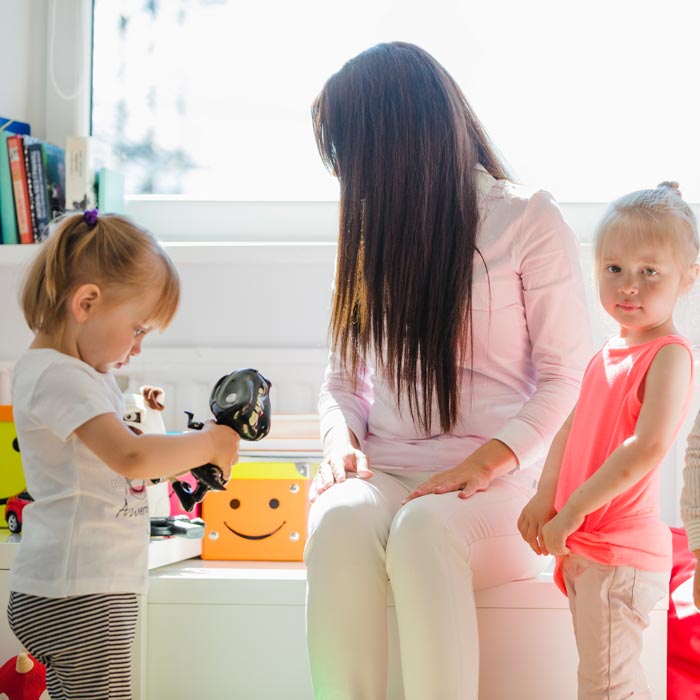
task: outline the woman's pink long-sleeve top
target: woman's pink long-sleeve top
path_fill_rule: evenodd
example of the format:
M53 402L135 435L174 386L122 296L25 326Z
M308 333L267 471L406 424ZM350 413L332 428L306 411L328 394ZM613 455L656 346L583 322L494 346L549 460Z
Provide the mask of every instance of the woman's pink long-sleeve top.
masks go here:
M584 370L591 355L590 328L579 259L578 243L550 194L540 191L532 195L506 181L496 180L480 169L479 178L481 224L477 244L487 264L489 276L476 258L472 294L473 356L470 366L468 353L461 369L460 417L450 434L442 434L438 420L428 435L413 423L405 395L399 399L369 358L361 368L355 388L332 351L319 398L322 437L326 449L338 429L350 428L373 467L395 470L443 470L454 466L491 438L501 440L516 454L523 477L537 479L550 441L568 415L576 400Z

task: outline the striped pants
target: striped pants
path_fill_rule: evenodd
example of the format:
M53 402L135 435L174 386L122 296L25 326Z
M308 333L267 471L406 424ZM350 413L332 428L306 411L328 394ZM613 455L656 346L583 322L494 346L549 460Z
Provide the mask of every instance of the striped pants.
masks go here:
M52 700L131 700L131 654L138 613L138 602L136 594L106 594L77 596L65 598L46 598L11 592L8 608L8 620L10 627L23 646L47 668L47 689Z

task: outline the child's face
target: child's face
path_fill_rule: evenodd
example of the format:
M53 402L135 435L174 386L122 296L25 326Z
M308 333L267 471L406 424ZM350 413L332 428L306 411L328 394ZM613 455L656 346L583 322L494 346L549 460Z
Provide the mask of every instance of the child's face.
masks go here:
M605 243L601 252L598 286L601 303L608 314L619 323L621 336L630 338L635 342L642 342L674 332L672 315L677 299L689 284L689 275L683 274L670 246L639 242L627 236L613 233Z
M135 294L133 300L119 303L108 303L103 300L84 322L79 326L76 338L78 357L98 371L104 373L128 364L130 358L140 353L143 339L150 330L148 319L158 299L160 291L157 287L144 293Z

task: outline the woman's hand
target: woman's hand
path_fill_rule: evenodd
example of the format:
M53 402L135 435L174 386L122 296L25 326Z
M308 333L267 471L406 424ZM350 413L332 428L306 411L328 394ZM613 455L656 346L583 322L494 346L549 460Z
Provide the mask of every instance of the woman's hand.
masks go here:
M460 498L468 498L477 492L486 490L491 483L491 471L487 466L474 464L468 459L454 467L436 474L428 480L414 489L403 502L404 504L411 500L431 493L440 494L457 491Z
M561 511L542 527L541 532L540 543L543 554L550 554L556 556L564 556L570 553L569 549L566 545L566 541L568 537L579 529L586 517L568 509L565 505Z
M493 479L501 475L512 471L518 467L518 459L510 448L504 443L496 439L491 439L478 448L467 458L452 468L438 473L412 491L403 502L404 504L415 498L432 493L439 494L455 491L459 491L458 496L465 499L480 491L486 490Z
M539 555L545 554L542 533L542 527L556 516L556 511L553 506L551 498L538 492L533 497L524 508L519 517L517 525L521 535L535 553Z
M365 454L359 449L348 443L347 445L334 447L324 458L311 484L309 498L310 502L314 501L319 495L335 484L345 481L348 473L354 473L358 478L365 479L371 478L373 474L369 466L369 462Z
M140 392L144 399L148 408L159 411L164 410L164 390L159 387L145 385L140 388Z

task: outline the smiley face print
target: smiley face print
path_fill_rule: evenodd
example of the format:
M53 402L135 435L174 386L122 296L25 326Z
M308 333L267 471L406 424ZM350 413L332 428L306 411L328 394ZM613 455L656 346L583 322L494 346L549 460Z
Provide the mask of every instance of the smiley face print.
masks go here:
M203 516L206 526L202 555L203 559L301 561L306 538L308 479L299 472L294 464L280 463L251 463L234 467L226 491L208 493L203 502ZM260 478L250 478L244 475L251 474Z

